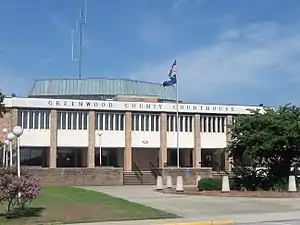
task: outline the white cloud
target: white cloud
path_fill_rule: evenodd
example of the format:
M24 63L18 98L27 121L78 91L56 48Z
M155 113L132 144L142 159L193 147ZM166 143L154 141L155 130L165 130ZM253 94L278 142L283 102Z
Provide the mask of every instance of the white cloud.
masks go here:
M223 95L232 90L246 87L258 89L272 89L274 77L281 73L281 81L297 81L294 79L299 77L300 68L297 57L300 53L300 30L296 27L282 27L275 23L269 22L265 23L250 24L244 27L238 27L224 31L218 35L210 45L196 48L190 51L179 53L175 56L178 62L180 85L180 91L181 95L184 100L195 100L199 101L199 96L210 96L210 99L215 99L219 94ZM129 75L133 78L147 80L151 80L160 82L166 78L168 71L173 59L168 59L158 65L156 61L141 68L137 71L132 71Z

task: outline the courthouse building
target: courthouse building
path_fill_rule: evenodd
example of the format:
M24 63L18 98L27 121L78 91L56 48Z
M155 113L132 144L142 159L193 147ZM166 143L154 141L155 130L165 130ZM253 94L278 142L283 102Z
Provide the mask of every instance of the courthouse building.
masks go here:
M160 84L133 80L97 78L93 79L68 79L36 80L27 97L6 97L5 104L10 111L0 121L1 131L3 127L10 129L16 125L22 126L24 132L20 139L22 165L50 168L61 168L80 167L95 168L99 167L112 168L121 168L125 171L137 170L142 171L149 171L153 168L177 167L176 95L174 86L164 87ZM250 114L249 109L257 109L262 107L254 106L218 104L194 104L179 102L179 129L180 167L189 168L231 169L226 156L220 150L226 147L229 137L227 130L227 126L236 114Z

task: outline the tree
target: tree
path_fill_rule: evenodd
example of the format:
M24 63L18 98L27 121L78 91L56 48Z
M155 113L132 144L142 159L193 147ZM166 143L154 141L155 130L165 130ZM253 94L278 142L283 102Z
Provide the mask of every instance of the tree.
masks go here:
M6 214L7 218L21 216L25 213L28 208L26 208L31 201L36 198L40 191L42 187L40 183L40 179L36 178L33 174L31 174L29 170L24 168L21 171L21 175L19 178L15 167L8 167L0 171L0 204L7 203ZM19 199L18 193L22 193L21 194Z
M2 93L1 91L0 93L0 118L4 116L2 115L4 115L6 111L4 101L5 97Z
M245 156L250 157L254 162L259 164L267 169L269 182L272 183L277 184L281 182L286 184L287 179L291 172L290 169L292 165L300 156L300 108L289 104L276 109L266 108L262 111L252 111L252 114L248 115L239 115L234 119L234 123L230 125L231 133L231 141L226 149L229 153L229 157L233 157L234 166L239 167L244 166Z

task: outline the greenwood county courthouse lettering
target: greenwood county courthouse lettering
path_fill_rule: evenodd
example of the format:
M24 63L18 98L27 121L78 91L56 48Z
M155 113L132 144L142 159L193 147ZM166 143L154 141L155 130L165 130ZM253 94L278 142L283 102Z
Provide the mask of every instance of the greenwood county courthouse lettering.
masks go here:
M176 104L172 97L173 89L167 97L161 96L171 89L161 87L156 84L145 84L156 88L157 97L152 92L148 96L144 93L134 93L124 94L124 87L119 88L122 94L116 93L103 94L87 93L66 93L59 93L59 89L54 93L39 94L33 91L40 90L39 82L35 82L33 89L27 98L14 97L5 99L5 106L10 110L0 121L0 128L12 129L16 124L23 128L24 132L20 139L21 153L21 164L43 170L47 168L53 169L66 168L85 168L98 170L96 177L101 175L101 179L106 179L108 184L117 184L121 183L120 173L128 173L136 171L153 171L154 169L163 171L177 166L177 153ZM227 146L230 137L227 131L227 124L231 123L234 116L240 114L249 114L251 110L263 108L256 106L229 105L191 104L179 103L179 144L180 152L179 156L180 168L201 169L209 168L213 171L222 169L230 170L230 165L226 156L218 150ZM84 178L84 184L103 184L104 181L95 181L85 180L93 178ZM47 80L47 85L57 85L61 80ZM54 182L53 178L47 173L49 183ZM67 182L65 178L55 178L61 182ZM103 79L98 79L100 83L107 82ZM41 81L43 86L46 81ZM100 170L106 172L100 174ZM82 81L78 81L82 85Z

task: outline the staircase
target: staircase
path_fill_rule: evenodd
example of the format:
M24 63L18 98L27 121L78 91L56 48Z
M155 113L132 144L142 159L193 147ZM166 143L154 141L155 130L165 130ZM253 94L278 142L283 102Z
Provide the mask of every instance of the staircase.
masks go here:
M151 171L140 171L140 173L138 173L135 171L125 172L124 170L123 175L123 184L126 185L155 185L156 183L156 178Z

